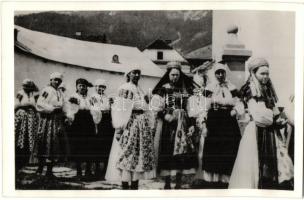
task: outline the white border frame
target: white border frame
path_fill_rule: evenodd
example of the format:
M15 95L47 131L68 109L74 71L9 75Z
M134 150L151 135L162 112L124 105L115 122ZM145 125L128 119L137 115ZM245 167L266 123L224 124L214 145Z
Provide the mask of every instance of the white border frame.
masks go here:
M89 2L33 2L3 2L2 5L2 46L2 77L1 81L2 85L2 105L2 131L3 135L2 140L3 147L2 151L3 157L2 169L3 173L3 196L42 197L219 197L217 196L226 197L238 196L249 197L298 197L302 196L303 179L303 88L303 48L304 42L303 38L304 34L303 27L303 5L298 3L289 3L283 2L279 3L271 2L249 2L245 3L224 1L213 2L193 2L167 1L141 2L135 1L129 2L125 1ZM14 183L14 127L13 123L14 117L14 91L11 86L14 86L14 50L13 37L14 11L26 11L39 10L43 11L54 10L143 10L149 10L249 10L261 10L294 11L296 14L296 33L295 70L295 136L295 191L253 190L246 189L214 190L209 189L199 190L174 190L170 191L156 190L123 191L121 190L68 190L62 191L50 190L40 191L14 190Z

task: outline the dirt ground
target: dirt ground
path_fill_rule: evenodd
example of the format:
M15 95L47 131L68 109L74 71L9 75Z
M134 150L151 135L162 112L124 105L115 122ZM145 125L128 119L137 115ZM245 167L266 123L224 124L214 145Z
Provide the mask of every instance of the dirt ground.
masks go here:
M114 183L110 183L105 180L102 180L102 178L90 177L86 177L84 176L80 178L76 177L76 169L70 166L56 166L53 168L53 172L56 178L50 179L44 176L46 169L45 167L44 171L41 176L36 174L37 166L26 166L18 173L16 181L16 189L27 190L100 190L121 189L120 182ZM139 183L139 189L149 190L150 189L163 189L164 185L164 180L160 178L156 178L152 180L141 180ZM184 189L188 189L192 188L194 175L185 175L182 180L183 183L182 188ZM173 189L175 185L173 176L172 185Z

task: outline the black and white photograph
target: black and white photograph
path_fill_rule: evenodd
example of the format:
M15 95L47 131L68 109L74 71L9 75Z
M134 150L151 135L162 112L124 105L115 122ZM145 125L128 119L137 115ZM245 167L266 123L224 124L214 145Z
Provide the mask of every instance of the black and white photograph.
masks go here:
M14 191L119 190L201 191L209 190L224 191L239 189L254 189L258 191L295 191L295 165L295 133L302 134L302 130L295 131L295 104L297 100L295 78L296 67L296 12L271 10L233 10L207 9L203 7L198 9L154 10L116 10L15 10L13 18L13 63L14 77L12 91L14 98L13 128L10 134L14 142L13 156Z

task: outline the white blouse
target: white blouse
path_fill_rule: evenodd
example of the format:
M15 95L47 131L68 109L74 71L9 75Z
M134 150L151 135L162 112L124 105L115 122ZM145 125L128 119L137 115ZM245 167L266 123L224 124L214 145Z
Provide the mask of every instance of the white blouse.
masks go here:
M38 98L39 94L38 92L30 92L28 95L24 90L20 90L17 94L15 102L15 108L17 108L23 106L31 106L35 107L36 105L36 99Z
M110 110L110 104L109 99L105 94L101 95L96 93L97 94L92 95L91 100L92 98L92 103L98 108L101 110Z
M114 103L111 110L112 119L112 123L114 128L124 128L127 124L131 116L132 112L132 110L141 110L145 111L149 110L149 107L147 103L144 98L144 93L139 86L137 86L130 82L123 84L118 90L118 96L119 97L115 98Z
M257 126L261 127L265 127L269 126L273 124L274 113L273 110L266 107L265 102L259 101L258 103L256 100L252 99L251 98L248 102L248 110L253 119Z
M51 86L47 86L42 90L38 99L37 102L36 108L39 112L50 113L56 108L62 108L64 103L64 99L63 95L60 90L57 90Z
M244 105L240 100L238 97L233 97L231 93L231 91L236 90L236 87L232 84L229 82L227 82L224 84L215 83L207 85L206 90L208 90L212 92L211 101L208 105L211 105L211 103L216 103L222 105L228 105L233 106L233 108L237 113L239 115L243 115L245 112Z
M99 123L101 119L101 115L100 111L97 106L93 104L91 96L86 95L86 96L81 95L78 93L74 93L68 98L67 103L67 112L66 114L69 119L73 121L75 117L75 114L80 110L86 110L90 111L94 121L94 123L98 124ZM75 103L70 102L70 100L73 98L77 100L77 104Z

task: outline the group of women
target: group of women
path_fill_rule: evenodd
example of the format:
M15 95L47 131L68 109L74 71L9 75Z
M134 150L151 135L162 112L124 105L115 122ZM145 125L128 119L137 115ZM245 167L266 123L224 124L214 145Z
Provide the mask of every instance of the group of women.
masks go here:
M183 174L196 174L195 179L203 180L203 188L212 188L220 186L222 188L244 188L279 189L282 183L292 185L293 177L293 164L286 146L282 129L293 122L285 116L293 116L284 113L276 107L277 97L269 76L269 63L262 57L249 62L250 76L240 91L226 79L226 66L219 64L207 63L195 69L193 79L184 74L181 69L181 64L177 62L168 63L166 72L152 91L152 95L147 95L138 84L141 76L140 68L128 68L125 73L126 83L120 86L115 100L105 95L106 83L101 79L95 80L95 95L88 95L88 87L94 86L85 79L77 79L76 84L76 93L68 97L64 93L63 76L59 73L53 73L50 78L50 84L38 94L37 86L29 79L24 80L22 89L17 95L15 113L16 153L16 171L20 169L29 162L34 162L38 158L39 165L37 173L42 173L43 167L47 166L46 176L53 177L52 168L55 163L63 159L62 155L68 155L68 159L76 164L77 176L82 176L82 168L85 162L85 176L92 176L92 163L95 163L95 176L102 175L100 163L104 164L105 180L110 181L120 181L123 189L138 189L139 180L152 179L158 176L164 177L165 181L164 189L172 189L171 179L175 176L175 189L181 189ZM245 119L249 122L242 136L239 126L239 120ZM207 72L212 66L216 81L208 81Z

